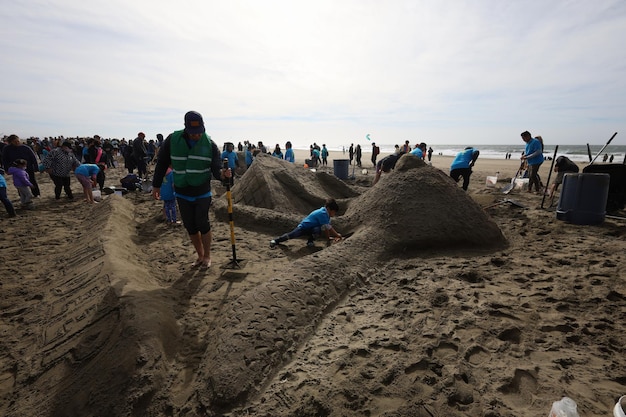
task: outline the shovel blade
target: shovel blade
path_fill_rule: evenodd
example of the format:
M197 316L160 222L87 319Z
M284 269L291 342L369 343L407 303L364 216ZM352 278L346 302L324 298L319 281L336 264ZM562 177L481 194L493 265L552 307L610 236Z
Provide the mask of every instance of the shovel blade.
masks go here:
M514 187L514 183L511 183L503 188L502 191L505 194L509 194L510 192Z

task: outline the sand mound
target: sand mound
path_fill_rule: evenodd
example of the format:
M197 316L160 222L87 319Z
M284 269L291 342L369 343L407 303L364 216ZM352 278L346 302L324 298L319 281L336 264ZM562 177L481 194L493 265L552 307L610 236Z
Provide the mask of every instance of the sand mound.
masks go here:
M324 172L314 172L288 162L268 155L263 154L258 156L251 166L232 188L233 203L274 210L284 213L298 213L304 215L308 214L312 207L320 207L328 197L338 200L355 197L358 193L343 182L335 177Z
M368 229L368 239L380 243L391 256L398 251L417 249L484 248L498 248L506 244L506 240L498 227L477 203L473 200L444 173L440 170L426 165L419 159L411 155L404 155L398 162L396 169L388 174L384 174L376 185L352 201L344 216L344 221L353 227Z

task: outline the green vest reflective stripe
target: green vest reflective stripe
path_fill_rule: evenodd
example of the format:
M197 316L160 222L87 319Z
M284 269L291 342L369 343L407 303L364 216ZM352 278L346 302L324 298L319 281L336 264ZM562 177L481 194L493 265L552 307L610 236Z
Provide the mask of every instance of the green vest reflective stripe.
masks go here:
M173 133L170 140L170 153L174 177L174 181L175 187L197 186L210 181L211 175L212 149L212 143L210 137L203 133L201 139L191 148L187 145L187 141L183 136L184 129Z

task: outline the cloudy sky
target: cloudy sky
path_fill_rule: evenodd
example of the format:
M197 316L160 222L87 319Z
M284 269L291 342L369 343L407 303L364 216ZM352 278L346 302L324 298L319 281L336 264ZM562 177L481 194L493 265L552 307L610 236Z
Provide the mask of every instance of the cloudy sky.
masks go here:
M0 52L3 58L0 67L0 134L16 133L21 136L93 136L134 138L140 130L150 138L182 128L184 112L194 109L203 114L208 133L218 142L251 140L274 144L291 140L298 148L314 141L332 146L367 142L366 135L382 145L420 140L435 144L518 144L520 131L528 130L554 144L604 144L614 131L626 131L626 0L448 0L247 0L88 0L3 0L0 10ZM618 136L613 144L626 144Z

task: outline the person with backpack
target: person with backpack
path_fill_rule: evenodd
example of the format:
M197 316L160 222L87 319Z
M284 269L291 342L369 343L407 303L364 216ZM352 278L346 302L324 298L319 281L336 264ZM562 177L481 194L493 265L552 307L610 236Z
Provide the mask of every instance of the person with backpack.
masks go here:
M174 132L165 139L158 156L153 179L152 190L153 198L157 200L161 198L161 187L168 168L172 167L174 173L173 178L176 198L181 218L196 252L198 258L191 264L192 268L208 269L211 265L211 242L212 238L211 227L209 220L209 210L212 198L211 185L211 175L219 180L232 177L231 169L223 168L220 151L217 146L206 133L202 115L195 111L190 111L185 114L184 121L185 128Z

